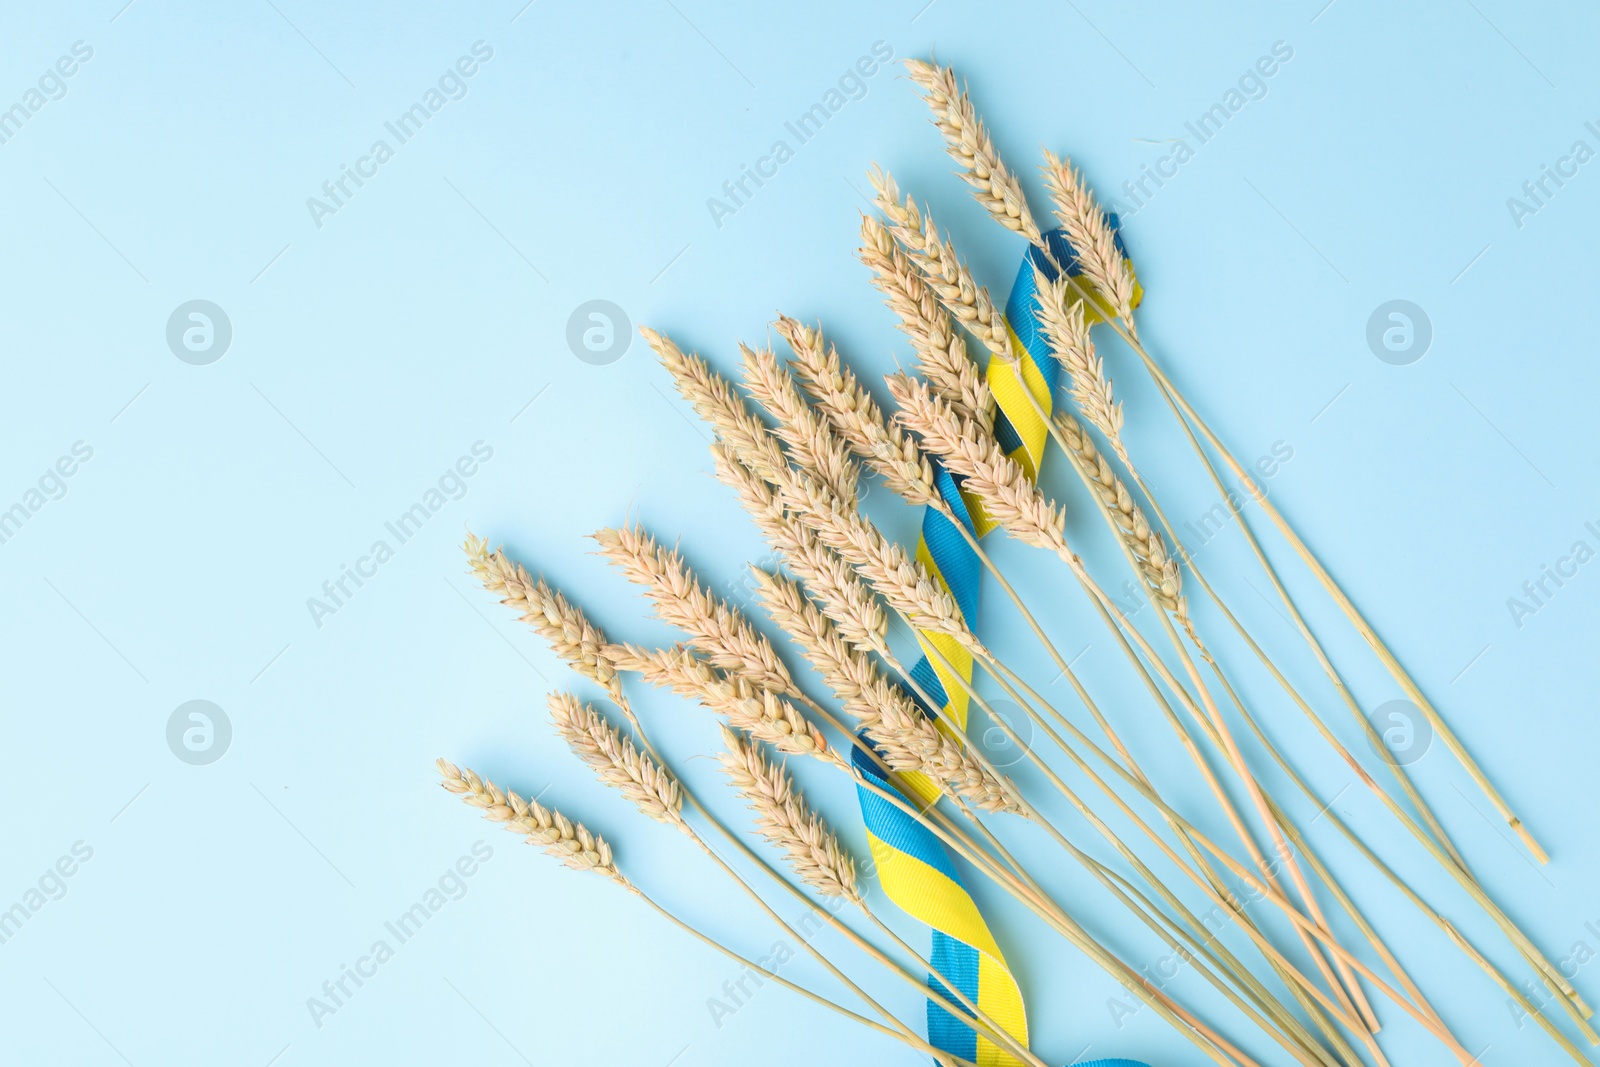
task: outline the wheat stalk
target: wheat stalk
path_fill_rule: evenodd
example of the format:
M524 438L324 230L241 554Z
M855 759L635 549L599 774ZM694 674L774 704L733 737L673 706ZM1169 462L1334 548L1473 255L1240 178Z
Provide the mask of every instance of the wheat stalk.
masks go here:
M900 329L911 339L923 375L966 417L987 425L993 423L994 401L976 365L969 359L963 334L954 329L949 317L939 313L939 298L881 221L863 214L861 224L862 245L857 255L872 272L874 286L884 294L887 305L898 315Z
M857 884L853 861L823 820L811 809L783 766L765 760L757 747L734 730L723 725L722 734L726 751L719 756L726 776L758 817L757 828L762 837L782 849L798 879L827 896L843 898L865 908Z
M440 757L436 765L443 778L442 788L461 797L464 802L483 811L484 818L501 824L509 831L523 835L528 843L539 846L571 869L597 873L630 890L632 886L615 865L609 843L584 826L533 800L525 800L514 792L504 790L469 770L462 770Z
M583 703L570 693L555 692L548 695L547 702L556 731L578 757L593 769L603 782L617 789L647 817L685 829L681 813L682 795L676 778L648 755L640 752L591 706Z
M1043 176L1058 218L1078 259L1078 265L1084 277L1109 303L1117 315L1125 320L1131 319L1134 284L1130 266L1118 247L1110 222L1088 187L1081 172L1072 166L1070 159L1061 159L1047 150L1044 154Z
M869 173L876 205L888 221L888 227L901 247L937 293L942 304L993 354L1008 358L1012 355L1009 332L1002 313L995 305L986 287L978 285L948 239L941 237L930 215L923 211L909 195L902 197L893 177L875 166Z
M926 101L945 140L948 153L961 167L961 176L970 185L977 200L1002 224L1036 244L1042 244L1041 232L1032 215L1018 181L1001 160L966 91L958 86L952 69L917 59L910 59L905 62L909 76L924 92Z
M691 644L705 654L714 666L739 671L758 686L780 692L794 692L793 679L772 645L735 609L709 591L690 570L678 552L666 550L638 526L602 529L593 536L605 558L619 566L630 580L644 587L660 619L689 633Z
M770 350L755 350L740 343L745 390L777 421L777 434L796 463L810 471L849 506L856 506L858 467L850 453L829 429L827 423L802 397L794 379Z

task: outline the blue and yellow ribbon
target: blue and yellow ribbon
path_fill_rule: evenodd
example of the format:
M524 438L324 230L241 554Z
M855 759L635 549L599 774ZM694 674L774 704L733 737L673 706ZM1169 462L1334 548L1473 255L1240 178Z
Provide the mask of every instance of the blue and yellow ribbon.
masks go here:
M933 928L931 987L948 995L947 985L954 987L1024 1047L1028 1043L1026 1014L1020 990L976 903L942 844L930 831L903 810L864 787L858 796L878 879L887 896L909 914ZM1037 316L1035 266L1051 279L1058 277L1057 266L1079 276L1077 256L1061 230L1045 233L1050 256L1030 245L1004 309L1015 362L991 359L985 376L997 405L994 432L1003 449L1033 477L1037 475L1049 439L1048 417L1059 375ZM942 513L925 509L916 557L950 594L970 626L978 616L980 561L962 534ZM918 640L938 654L935 663L925 654L911 670L913 681L964 731L967 722L968 696L962 681L970 683L974 669L970 655L947 635L922 632ZM1021 1061L975 1032L967 1023L930 1000L927 1005L928 1038L933 1045L982 1067L1008 1067ZM954 515L976 537L988 533L994 525L961 491L960 481L936 461L932 464L937 488ZM938 797L938 788L918 775L904 775L903 786L926 806ZM858 749L854 755L856 768L882 788L893 788ZM1145 1067L1130 1060L1097 1060L1078 1067Z

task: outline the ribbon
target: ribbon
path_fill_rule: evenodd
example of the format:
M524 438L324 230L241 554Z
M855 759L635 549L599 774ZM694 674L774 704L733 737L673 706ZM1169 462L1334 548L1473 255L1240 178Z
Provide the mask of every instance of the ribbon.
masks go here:
M947 987L953 986L1023 1047L1029 1042L1022 994L976 903L939 839L902 809L868 789L858 787L858 797L880 886L894 903L933 930L931 987L955 1003ZM1051 413L1060 370L1044 338L1037 313L1035 266L1052 279L1058 276L1057 265L1078 277L1078 257L1059 228L1044 234L1050 256L1030 244L1004 309L1016 364L991 358L985 375L997 406L994 431L1004 450L1035 478L1048 443L1048 423L1039 412ZM929 507L924 513L916 557L951 595L969 626L978 615L980 560L951 520ZM918 641L939 654L935 663L925 654L911 670L912 680L964 731L970 703L965 689L950 671L970 683L974 669L970 655L946 635L921 632ZM927 1002L927 1037L934 1046L984 1067L1010 1067L1021 1062L936 1003ZM937 462L932 463L937 488L955 516L975 537L986 535L995 525L961 490L959 480ZM925 807L938 799L938 787L918 774L901 775L905 790ZM858 749L853 756L856 768L884 789L894 789ZM1133 1061L1100 1059L1075 1067L1146 1067ZM1115 233L1117 217L1107 216ZM1116 245L1126 259L1120 235Z

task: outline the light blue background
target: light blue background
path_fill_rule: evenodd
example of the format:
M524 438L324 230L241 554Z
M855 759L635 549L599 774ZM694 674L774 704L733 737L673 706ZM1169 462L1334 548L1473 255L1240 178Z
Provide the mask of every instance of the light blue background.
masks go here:
M320 1065L391 1062L719 1064L918 1060L778 991L764 990L718 1027L706 1005L737 972L605 885L560 870L436 790L430 761L443 754L560 805L613 836L635 879L721 936L761 955L777 937L679 838L632 815L564 753L543 722L543 694L577 680L465 574L458 544L467 525L549 574L619 639L672 640L582 538L631 515L671 540L730 594L763 546L710 473L704 433L639 341L609 367L580 362L564 340L572 309L605 298L731 369L736 339L760 342L775 310L823 321L856 366L875 378L908 353L852 255L866 167L878 160L930 203L985 281L1003 294L1022 249L963 193L909 84L885 70L721 227L705 205L875 43L955 63L1040 206L1032 167L1040 144L1071 153L1110 194L1281 40L1294 59L1125 226L1148 296L1142 328L1188 394L1243 458L1293 448L1270 488L1556 857L1544 870L1525 861L1456 764L1436 745L1415 773L1480 872L1553 959L1598 940L1593 698L1600 583L1591 563L1519 629L1505 603L1600 520L1594 425L1596 163L1518 228L1505 202L1600 120L1594 14L1582 5L1475 0L1193 5L899 3L351 4L107 2L8 6L0 46L0 105L10 106L79 39L94 56L0 151L5 371L0 507L9 506L80 439L94 455L0 550L6 819L0 907L18 900L79 840L94 854L0 951L3 1059L11 1063ZM1056 1063L1087 1053L1194 1064L1196 1051L1147 1012L1114 1022L1115 982L983 885L978 890L1029 997L1038 1050ZM1560 1053L1320 822L1310 830L1466 1044L1488 1064L1555 1063ZM996 547L1090 682L1188 812L1221 829L1057 564L1005 543ZM1228 641L1218 644L1299 764L1399 869L1520 979L1528 972L1401 836ZM480 39L494 58L336 214L315 225L305 204ZM1213 503L1142 374L1108 343L1136 450L1175 516L1199 516ZM306 1005L481 838L494 858L338 1012L315 1023ZM338 613L315 625L306 605L479 440L494 456ZM1093 931L1137 964L1154 964L1162 949L1036 834L1007 831ZM1237 533L1201 556L1355 746L1358 736L1254 583ZM1432 350L1410 367L1380 363L1363 340L1371 310L1394 297L1416 301L1433 321ZM235 336L221 361L196 367L174 358L163 333L174 307L199 297L225 308ZM168 715L191 698L216 701L232 722L231 748L209 767L180 763L164 739ZM1371 708L1399 694L1273 539L1266 537ZM639 700L678 760L714 746L710 716L670 699ZM1444 1051L1374 993L1394 1063L1446 1063ZM1058 474L1047 482L1075 512L1070 531L1098 572L1121 579L1103 530ZM980 624L1041 684L1054 672L994 603ZM859 824L845 783L803 767L814 799L859 847ZM1278 1063L1189 973L1172 991ZM879 489L870 506L904 540L915 519ZM738 818L703 758L684 771ZM916 1016L915 992L873 980L894 1006ZM1305 826L1316 810L1284 786L1279 794ZM1600 972L1581 971L1576 986L1600 1001Z

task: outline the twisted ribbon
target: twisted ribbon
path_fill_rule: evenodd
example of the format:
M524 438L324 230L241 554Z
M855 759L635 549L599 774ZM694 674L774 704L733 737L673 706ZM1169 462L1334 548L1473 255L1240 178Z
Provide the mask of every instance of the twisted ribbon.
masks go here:
M1024 1048L1028 1044L1026 1015L1021 992L976 903L939 839L906 812L867 788L858 788L858 797L880 885L888 897L909 914L932 928L931 962L938 973L929 976L929 986L949 998L952 985ZM1030 244L1004 309L1016 363L991 358L985 375L997 406L994 431L1004 450L1033 477L1037 475L1048 440L1048 417L1060 371L1049 351L1037 314L1035 266L1053 281L1061 268L1078 277L1078 258L1061 229L1045 233L1049 256ZM929 507L924 513L916 557L951 595L970 626L978 615L980 560L959 530L942 514ZM924 655L911 670L913 681L964 731L970 703L965 688L951 671L969 683L974 672L970 654L947 635L920 631L917 639L937 656ZM1007 1067L1021 1062L936 1003L927 1002L928 1039L934 1046L984 1067ZM955 516L976 538L987 534L995 525L961 490L960 480L934 460L934 483ZM939 797L938 787L918 774L901 775L905 790L926 807ZM858 749L853 755L856 767L883 789L894 789ZM1075 1067L1146 1067L1131 1060L1099 1059ZM1127 257L1119 236L1116 247ZM917 698L925 713L934 711ZM1115 232L1118 219L1108 216Z

